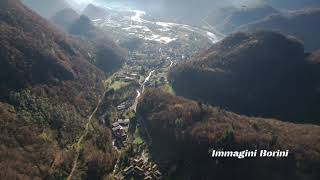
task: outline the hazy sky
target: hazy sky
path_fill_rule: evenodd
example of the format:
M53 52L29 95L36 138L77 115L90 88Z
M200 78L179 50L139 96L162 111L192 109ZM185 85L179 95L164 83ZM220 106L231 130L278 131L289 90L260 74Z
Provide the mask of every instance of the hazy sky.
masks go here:
M95 0L66 0L67 2L75 8L79 9L83 9L86 5L93 2Z
M226 2L230 1L229 2L235 5L246 5L257 4L262 2L265 0L225 0L225 2ZM84 4L88 4L93 2L96 0L67 0L70 4L79 6L79 5L83 6ZM136 2L153 1L158 2L156 1L160 2L163 0L127 0L129 1ZM216 0L217 2L222 1L220 0ZM112 1L110 0L105 0L106 2L108 1ZM102 1L104 0L99 0ZM184 0L187 1L189 0ZM211 0L214 1L215 1L215 0ZM171 0L173 1L175 0Z
M93 0L67 0L67 1L80 4L83 3L89 3Z

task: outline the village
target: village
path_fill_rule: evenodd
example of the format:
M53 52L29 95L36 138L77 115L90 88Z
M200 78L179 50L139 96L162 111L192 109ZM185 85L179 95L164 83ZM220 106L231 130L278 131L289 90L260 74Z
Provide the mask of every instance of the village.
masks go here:
M127 57L127 61L120 71L116 72L109 80L112 91L107 98L112 107L105 111L102 120L111 129L113 140L113 147L119 152L120 156L115 166L112 177L118 180L132 179L143 180L156 180L163 179L166 175L170 162L158 162L153 159L149 147L152 147L152 140L148 134L148 132L143 123L135 113L140 98L146 88L157 88L173 94L174 92L168 81L168 73L170 69L175 66L177 62L185 61L192 57L193 54L205 46L208 47L208 41L200 41L204 38L200 35L195 33L189 33L187 34L180 34L181 38L178 38L170 42L164 42L141 38L130 35L118 40L119 44L128 50ZM191 40L200 42L202 43L184 43ZM111 27L111 32L119 33L118 29L113 30Z
M162 179L162 174L159 169L158 165L150 160L150 156L147 152L146 143L141 136L141 126L139 123L135 124L131 122L133 122L135 117L129 116L128 118L122 119L118 119L112 123L112 128L113 142L114 148L120 152L124 152L126 157L126 151L129 147L133 149L133 153L128 153L128 161L122 165L122 167L118 169L118 173L114 177L119 180L126 179L132 179L155 180ZM122 117L126 117L126 114L133 111L134 107L134 99L122 102L116 106L117 113ZM130 132L130 129L135 129L135 132ZM123 163L122 161L118 164ZM134 126L136 127L129 127Z
M114 148L120 153L126 154L127 148L132 148L134 153L129 153L128 158L125 163L119 161L118 164L119 164L114 176L118 180L127 179L158 180L163 178L163 174L161 171L158 163L152 161L148 152L149 140L146 138L143 126L139 120L135 116L135 112L139 97L143 92L145 88L157 87L162 88L168 86L167 73L170 67L174 65L173 59L164 51L157 47L156 51L159 57L148 55L151 54L156 54L151 52L147 54L144 52L130 52L130 57L126 65L112 77L111 82L115 94L122 94L120 95L109 94L112 98L116 98L113 105L114 107L111 114L117 114L111 118L106 116L104 121L110 121L110 128L112 132L113 142ZM150 59L147 62L146 59Z

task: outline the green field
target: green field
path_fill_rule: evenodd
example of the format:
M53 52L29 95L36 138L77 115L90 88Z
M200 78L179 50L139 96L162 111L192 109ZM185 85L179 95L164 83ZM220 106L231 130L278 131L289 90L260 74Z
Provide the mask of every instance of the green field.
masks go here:
M128 85L128 83L121 81L116 81L112 83L110 88L113 88L114 90L118 90Z
M136 137L133 143L137 145L142 145L144 143L143 139L139 136L137 137Z
M175 95L175 91L174 90L170 84L166 84L163 88L164 91L169 93L173 95Z

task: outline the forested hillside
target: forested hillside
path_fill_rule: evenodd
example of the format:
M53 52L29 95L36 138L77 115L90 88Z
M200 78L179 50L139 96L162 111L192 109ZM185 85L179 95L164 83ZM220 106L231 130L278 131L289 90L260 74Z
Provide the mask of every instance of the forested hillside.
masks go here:
M96 56L96 47L75 38L69 36L61 32L48 22L16 0L1 0L0 5L0 79L1 83L0 92L1 145L0 149L1 169L0 176L4 179L62 179L67 177L70 172L75 154L74 146L77 140L84 130L88 117L96 106L99 99L102 95L105 88L103 82L106 77L105 73L97 67L92 56ZM91 125L86 141L82 144L80 166L74 176L78 178L102 177L112 170L116 155L111 145L111 134L109 130L101 127L95 120ZM112 58L105 57L105 62ZM109 51L114 51L110 47Z
M319 93L319 64L315 57L311 59L309 54L304 52L304 46L296 39L272 32L257 32L250 34L238 33L231 35L215 45L208 50L198 54L190 61L178 65L172 69L169 77L172 84L178 95L181 95L206 102L242 114L253 116L257 116L277 118L283 120L319 124Z
M244 179L317 179L319 176L320 158L319 149L320 127L313 125L306 125L287 123L272 119L252 118L236 114L198 102L167 94L157 90L152 90L145 92L139 104L138 111L141 120L143 124L147 129L152 141L151 142L150 149L155 159L160 162L170 162L174 168L171 169L170 179L235 179L233 178ZM262 149L273 150L282 150L289 149L290 153L289 158L248 158L239 160L235 158L211 158L212 149L216 150L235 151Z

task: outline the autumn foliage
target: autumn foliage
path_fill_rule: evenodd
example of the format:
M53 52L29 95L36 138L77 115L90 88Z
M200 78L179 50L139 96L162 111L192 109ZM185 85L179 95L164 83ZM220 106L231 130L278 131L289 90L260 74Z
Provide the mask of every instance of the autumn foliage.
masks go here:
M320 157L319 150L320 126L287 123L272 119L252 118L233 113L198 102L188 100L181 97L176 97L157 90L150 90L145 92L139 104L138 110L142 123L147 127L152 140L152 145L151 149L156 156L153 157L160 162L168 160L172 161L176 164L178 169L172 176L177 179L233 179L236 175L240 179L285 179L289 177L292 179L299 179L300 174L313 180L319 177ZM281 149L290 150L290 157L285 159L268 159L258 158L239 160L226 158L216 159L210 157L210 149L223 150L234 150L239 151L248 149L251 150L259 149L276 150ZM276 169L281 168L281 171Z
M95 107L105 88L102 82L106 78L106 73L99 69L91 57L96 55L96 46L65 34L35 13L23 5L17 0L0 0L0 7L0 118L0 143L0 166L1 170L0 175L1 179L63 179L67 177L71 169L75 154L74 145L79 137L83 132L85 124L89 115ZM81 166L77 170L74 177L81 178L91 178L93 172L96 179L102 178L111 171L117 155L113 150L111 144L111 132L94 121L81 151L82 157L80 161Z
M266 32L262 31L250 34L238 33L231 35L220 42L214 45L209 49L200 53L188 62L180 64L171 70L169 78L177 94L224 108L237 113L252 116L275 118L292 122L311 123L319 124L318 120L320 116L318 109L320 108L319 99L319 71L320 65L313 57L310 61L310 54L304 52L304 46L296 39L273 32Z

